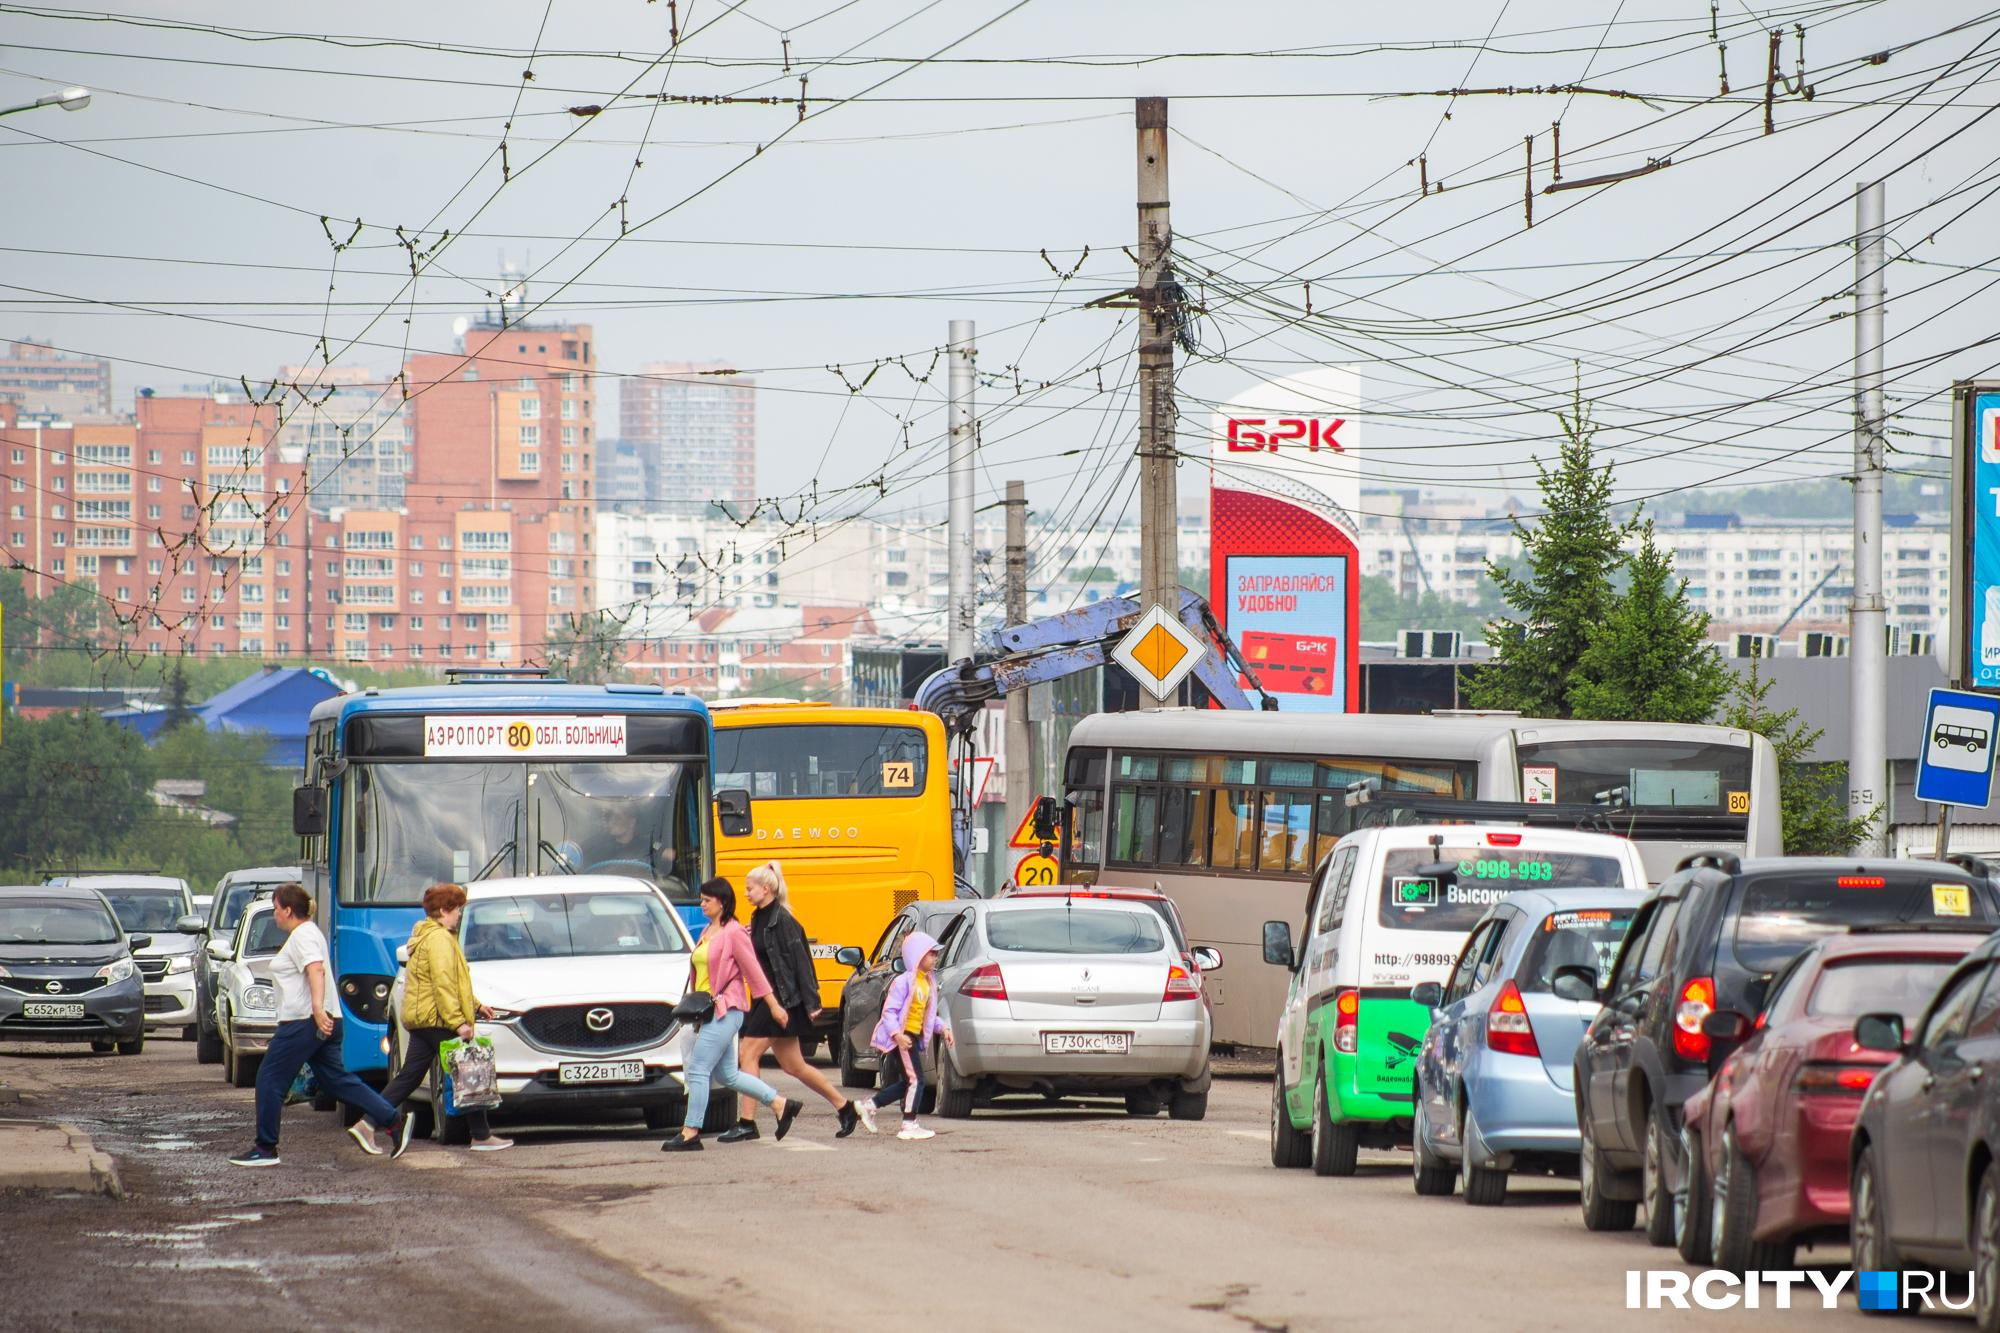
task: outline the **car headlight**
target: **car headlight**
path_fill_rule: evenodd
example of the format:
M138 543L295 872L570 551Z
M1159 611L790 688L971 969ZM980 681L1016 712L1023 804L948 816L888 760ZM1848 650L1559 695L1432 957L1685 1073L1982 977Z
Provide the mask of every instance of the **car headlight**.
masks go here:
M113 984L128 980L136 975L136 966L130 958L121 958L99 969L95 974L99 978ZM0 975L4 975L4 970L0 970Z
M11 977L11 973L4 966L0 966L0 977Z
M242 1006L246 1011L265 1012L274 1011L276 1006L275 990L272 986L259 984L246 987L242 994Z
M195 958L192 953L174 955L168 960L168 973L187 973L193 970Z

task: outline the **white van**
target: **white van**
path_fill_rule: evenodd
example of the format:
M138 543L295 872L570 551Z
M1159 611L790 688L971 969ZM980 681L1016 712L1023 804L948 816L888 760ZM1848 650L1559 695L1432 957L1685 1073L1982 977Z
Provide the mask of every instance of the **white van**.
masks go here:
M1445 981L1472 928L1492 904L1516 890L1560 887L1649 888L1639 849L1627 839L1601 834L1517 826L1454 824L1361 829L1342 838L1320 865L1311 884L1303 927L1295 939L1291 922L1265 923L1265 960L1292 968L1292 975L1277 1034L1278 1059L1273 1100L1272 1155L1277 1166L1312 1166L1321 1174L1351 1174L1359 1146L1388 1147L1408 1142L1416 1060L1432 1011L1409 998L1415 984Z

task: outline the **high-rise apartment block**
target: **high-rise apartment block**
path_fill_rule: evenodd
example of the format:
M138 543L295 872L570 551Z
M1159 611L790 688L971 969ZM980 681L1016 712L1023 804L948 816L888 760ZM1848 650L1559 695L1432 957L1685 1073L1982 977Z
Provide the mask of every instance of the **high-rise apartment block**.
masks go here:
M277 440L281 448L297 447L309 464L308 503L318 515L349 508L393 508L402 505L411 444L410 420L401 385L381 373L361 367L336 366L324 368L289 366L280 369L277 380L282 392Z
M48 417L62 420L106 418L112 414L111 363L106 359L66 353L28 339L9 343L5 354L0 356L0 402L12 403L22 415Z
M654 512L694 515L716 512L710 506L721 505L733 516L747 516L756 501L756 380L730 371L725 363L651 363L620 383L620 440L636 448L649 481L648 508Z

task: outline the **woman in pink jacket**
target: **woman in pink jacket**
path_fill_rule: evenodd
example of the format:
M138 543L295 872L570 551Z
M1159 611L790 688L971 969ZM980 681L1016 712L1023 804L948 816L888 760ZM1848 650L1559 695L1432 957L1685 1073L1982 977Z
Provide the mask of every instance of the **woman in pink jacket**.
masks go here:
M687 1103L682 1131L662 1144L663 1152L702 1150L699 1128L705 1119L713 1082L771 1108L777 1116L776 1138L783 1139L804 1107L792 1099L779 1097L773 1088L736 1065L736 1041L752 999L763 1002L781 1030L790 1020L758 962L748 930L735 919L735 891L726 879L714 878L700 887L700 907L708 922L693 952L693 989L712 994L715 1014L702 1025L690 1052L686 1069Z

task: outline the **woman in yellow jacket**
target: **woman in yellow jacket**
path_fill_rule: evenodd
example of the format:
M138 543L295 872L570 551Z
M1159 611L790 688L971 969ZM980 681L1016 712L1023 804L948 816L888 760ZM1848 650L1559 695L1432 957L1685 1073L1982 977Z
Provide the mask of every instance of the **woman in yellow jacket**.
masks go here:
M467 1042L473 1039L475 1017L491 1018L493 1012L474 997L469 967L456 934L468 898L465 890L457 884L436 884L424 893L425 919L417 924L409 941L402 1018L409 1039L400 1068L383 1091L383 1098L398 1108L428 1074L439 1053L440 1043L455 1037ZM497 1151L513 1146L512 1141L494 1136L484 1109L469 1109L465 1112L474 1151ZM404 1113L392 1156L400 1157L411 1142L415 1118Z

